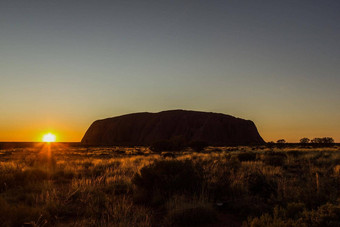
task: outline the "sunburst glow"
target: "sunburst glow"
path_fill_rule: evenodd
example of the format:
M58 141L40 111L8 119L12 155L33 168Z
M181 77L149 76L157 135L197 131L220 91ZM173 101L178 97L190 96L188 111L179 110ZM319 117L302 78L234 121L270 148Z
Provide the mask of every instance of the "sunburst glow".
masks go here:
M44 141L42 142L55 142L56 140L56 136L54 134L50 133L44 135L42 140Z

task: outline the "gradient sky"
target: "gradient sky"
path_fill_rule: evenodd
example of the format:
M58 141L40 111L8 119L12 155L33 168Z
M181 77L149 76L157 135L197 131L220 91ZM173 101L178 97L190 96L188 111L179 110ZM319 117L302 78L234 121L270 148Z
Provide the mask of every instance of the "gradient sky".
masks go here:
M305 136L310 138L330 136L340 143L340 1L301 1L272 1L235 1L188 1L141 1L35 0L0 0L0 141L38 141L43 133L50 131L56 133L59 141L79 141L93 120L134 112L155 112L171 109L185 109L224 113L254 121L262 137L267 141L284 138L289 142L295 142Z

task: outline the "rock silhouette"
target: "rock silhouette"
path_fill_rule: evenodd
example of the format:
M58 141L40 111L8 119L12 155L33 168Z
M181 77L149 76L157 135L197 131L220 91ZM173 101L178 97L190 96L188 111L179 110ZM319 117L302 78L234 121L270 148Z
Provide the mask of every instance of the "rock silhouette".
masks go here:
M221 146L250 145L262 144L265 143L259 134L255 125L252 121L238 118L228 115L217 113L204 112L180 110L170 110L157 113L135 113L94 121L86 132L81 142L87 145L91 145L108 146L113 145L134 146L138 145L149 146L158 141L173 140L181 140L187 143L194 141L204 141L210 145Z

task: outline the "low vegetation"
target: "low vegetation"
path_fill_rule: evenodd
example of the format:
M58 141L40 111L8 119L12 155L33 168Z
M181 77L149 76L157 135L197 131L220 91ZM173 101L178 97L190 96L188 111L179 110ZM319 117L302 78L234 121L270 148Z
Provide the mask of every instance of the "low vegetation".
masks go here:
M50 147L20 148L0 150L0 226L90 226L252 226L340 226L340 147L317 148L263 147L205 147L205 143L196 143L190 148L186 148L172 156L162 155L162 151L142 147L130 148L117 147L105 148L89 148L63 147L57 144Z

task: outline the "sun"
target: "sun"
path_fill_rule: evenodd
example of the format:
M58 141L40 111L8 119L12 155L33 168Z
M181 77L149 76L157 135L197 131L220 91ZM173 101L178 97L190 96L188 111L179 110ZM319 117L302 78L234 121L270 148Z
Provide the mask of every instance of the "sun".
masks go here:
M56 140L56 136L55 135L51 133L48 133L44 135L42 140L44 141L42 142L55 142Z

